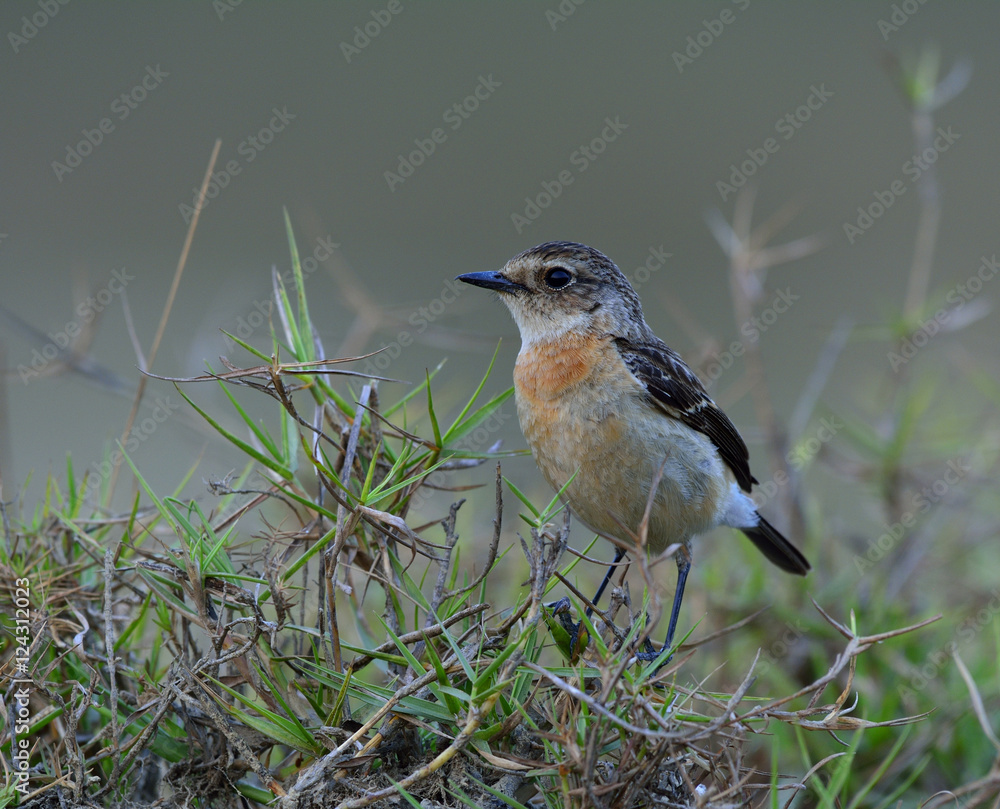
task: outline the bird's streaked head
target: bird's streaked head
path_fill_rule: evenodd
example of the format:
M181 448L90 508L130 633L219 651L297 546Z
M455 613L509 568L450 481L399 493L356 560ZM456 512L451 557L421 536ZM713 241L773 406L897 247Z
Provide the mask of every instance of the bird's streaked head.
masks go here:
M472 273L458 276L458 280L496 291L513 315L525 346L554 339L568 332L587 332L608 333L618 336L638 336L635 331L646 328L639 299L625 276L609 258L597 250L582 244L570 242L548 242L523 252L509 260L500 271Z

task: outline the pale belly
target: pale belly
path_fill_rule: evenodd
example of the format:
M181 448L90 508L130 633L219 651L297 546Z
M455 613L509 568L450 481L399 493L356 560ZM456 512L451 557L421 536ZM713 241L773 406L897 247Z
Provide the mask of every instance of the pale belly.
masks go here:
M707 437L651 408L637 387L633 393L610 397L608 381L593 373L558 390L539 391L538 386L524 384L529 367L520 359L515 375L517 408L521 427L538 466L548 483L558 491L573 476L565 497L575 515L594 530L628 541L642 523L652 482L662 468L662 473L650 514L647 542L651 552L658 552L675 542L683 542L718 525L730 482L718 453Z

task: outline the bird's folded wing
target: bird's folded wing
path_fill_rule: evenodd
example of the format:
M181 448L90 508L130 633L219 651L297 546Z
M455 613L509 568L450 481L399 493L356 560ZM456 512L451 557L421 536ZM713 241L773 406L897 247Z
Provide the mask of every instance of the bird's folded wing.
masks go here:
M617 338L615 342L625 364L646 390L653 404L668 416L676 419L707 436L717 448L721 457L733 472L740 487L748 492L757 480L750 474L748 449L738 431L726 414L714 403L701 382L678 354L660 341L637 343L624 338Z

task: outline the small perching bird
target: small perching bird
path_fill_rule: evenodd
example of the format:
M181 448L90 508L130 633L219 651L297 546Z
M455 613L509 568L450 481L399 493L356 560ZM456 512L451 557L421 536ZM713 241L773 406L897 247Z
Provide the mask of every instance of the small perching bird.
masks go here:
M671 647L690 564L691 540L721 524L742 530L773 564L788 572L804 576L811 567L803 555L759 514L749 492L757 480L750 474L748 447L729 418L711 399L702 383L681 358L654 334L645 321L638 296L618 267L600 251L575 242L547 242L515 256L499 271L468 273L457 279L497 292L512 314L523 340L513 373L520 426L546 482L559 491L572 479L563 496L571 511L595 532L624 540L639 533L654 480L660 480L649 509L646 537L649 553L658 553L676 543L677 584L664 650Z

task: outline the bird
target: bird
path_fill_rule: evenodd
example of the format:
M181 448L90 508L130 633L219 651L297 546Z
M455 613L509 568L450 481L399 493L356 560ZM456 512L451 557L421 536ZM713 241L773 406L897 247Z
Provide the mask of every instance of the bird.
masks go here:
M463 273L456 280L496 292L511 313L522 338L514 369L515 400L520 426L542 476L561 496L573 515L598 534L625 542L639 535L647 509L646 546L652 556L676 544L677 583L665 643L659 652L637 653L638 659L653 660L672 646L691 563L692 540L722 524L741 530L771 563L792 574L806 575L811 566L802 553L759 513L750 493L757 480L750 472L748 447L732 421L715 403L696 374L646 323L639 297L617 265L600 251L580 243L552 240L513 256L499 271ZM611 577L612 566L592 603L596 603ZM614 566L626 553L619 544Z

